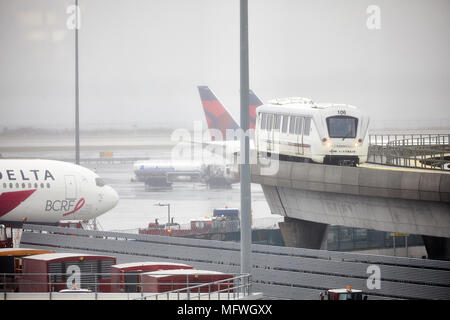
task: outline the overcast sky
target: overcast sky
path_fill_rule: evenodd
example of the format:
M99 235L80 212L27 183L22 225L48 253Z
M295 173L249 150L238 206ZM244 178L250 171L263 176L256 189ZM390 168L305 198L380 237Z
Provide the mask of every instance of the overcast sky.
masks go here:
M379 127L436 126L450 126L450 0L317 0L313 1L287 0L249 0L250 76L250 86L263 101L284 96L306 96L318 102L348 103L358 106L373 117L372 124ZM192 128L192 121L205 121L196 86L208 84L239 121L239 0L79 0L81 11L81 27L79 35L80 77L80 112L81 128L106 127L159 126ZM24 126L48 127L74 127L74 32L67 29L67 8L75 1L59 0L0 0L0 128ZM371 4L380 8L380 29L369 29L366 22L375 16L366 11Z

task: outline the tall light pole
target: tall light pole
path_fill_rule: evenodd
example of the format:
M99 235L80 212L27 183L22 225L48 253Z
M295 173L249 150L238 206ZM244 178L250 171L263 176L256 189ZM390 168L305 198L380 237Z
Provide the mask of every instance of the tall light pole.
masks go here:
M240 140L240 174L241 218L241 273L246 273L251 274L252 270L251 247L251 239L252 235L251 224L251 186L250 175L249 152L249 137L248 133L249 125L249 65L248 42L248 0L240 0L240 126L242 130Z
M78 54L78 40L79 18L79 14L78 16L79 11L78 0L75 0L75 58L75 150L76 154L75 159L75 163L78 164L80 163L80 152L79 131L79 77Z

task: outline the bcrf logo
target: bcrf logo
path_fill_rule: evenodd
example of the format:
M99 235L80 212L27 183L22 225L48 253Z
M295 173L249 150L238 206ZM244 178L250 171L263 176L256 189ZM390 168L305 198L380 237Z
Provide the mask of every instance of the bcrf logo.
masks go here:
M67 200L47 200L46 202L45 211L60 212L64 212L63 215L64 216L74 213L79 210L83 207L85 203L85 198L80 198L77 203L75 199Z

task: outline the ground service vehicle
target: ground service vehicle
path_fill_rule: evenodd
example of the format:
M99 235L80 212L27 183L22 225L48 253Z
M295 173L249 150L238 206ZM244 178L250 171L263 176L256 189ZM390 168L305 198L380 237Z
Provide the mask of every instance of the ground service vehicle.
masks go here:
M349 286L348 286L344 289L331 289L321 293L320 295L320 299L323 300L367 300L367 296L363 296L363 295L361 290L353 289Z

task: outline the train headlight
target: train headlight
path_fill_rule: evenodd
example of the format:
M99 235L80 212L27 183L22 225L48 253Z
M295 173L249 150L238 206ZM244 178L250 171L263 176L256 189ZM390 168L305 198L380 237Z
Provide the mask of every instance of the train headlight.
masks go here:
M357 143L356 141L354 145L356 146L354 147L358 147L363 141L361 138L359 139L358 139Z
M332 146L332 142L327 140L327 138L323 138L322 141L325 145L326 144L327 147L331 147Z

